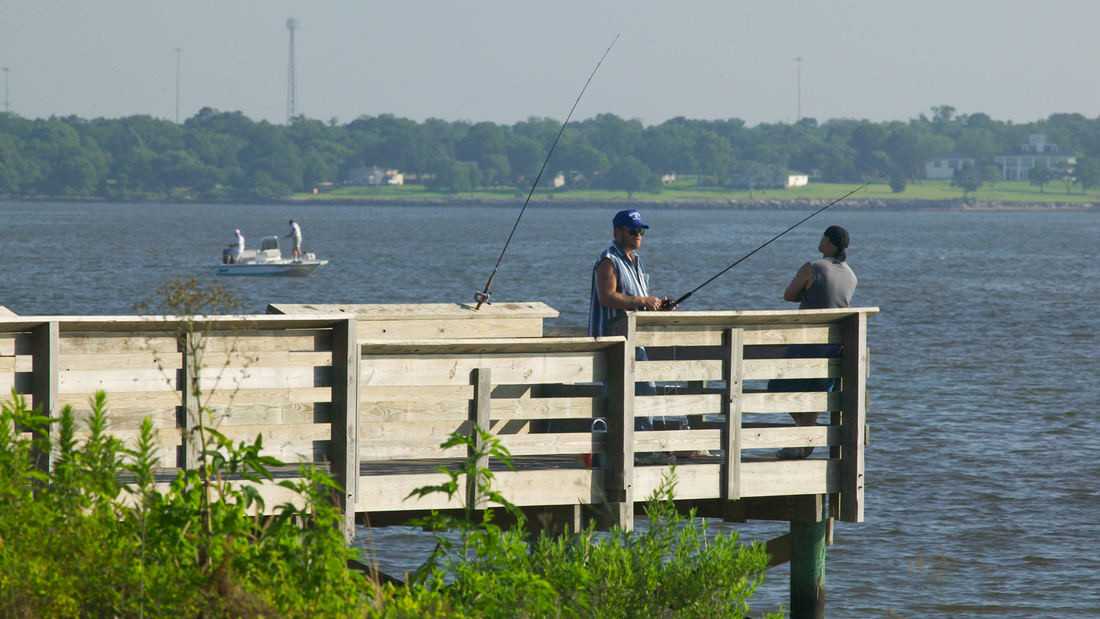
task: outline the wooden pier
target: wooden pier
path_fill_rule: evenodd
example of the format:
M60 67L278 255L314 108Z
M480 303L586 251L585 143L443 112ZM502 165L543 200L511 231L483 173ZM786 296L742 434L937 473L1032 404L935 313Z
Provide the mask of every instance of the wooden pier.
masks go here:
M629 313L610 338L544 337L543 321L558 313L542 303L499 304L474 312L467 306L272 305L266 315L187 319L161 316L81 317L0 315L0 389L22 393L53 417L67 404L84 416L96 389L108 391L110 431L125 441L134 441L142 417L151 417L157 430L165 475L196 461L187 439L198 406L186 386L196 377L221 432L238 441L263 435L266 452L287 462L311 462L328 468L345 490L340 502L349 534L357 522L380 526L400 523L431 509L459 509L466 497L406 498L412 489L444 480L435 467L464 459L465 451L438 448L450 433L480 426L495 434L514 456L515 470L495 469L497 490L543 525L574 530L589 519L630 528L645 499L672 470L671 456L639 459L638 454L674 454L677 504L732 521L761 519L791 522L791 534L768 542L774 564L792 558L792 616L819 616L824 607L824 549L833 521L863 522L864 448L866 437L867 321L878 309ZM782 392L771 388L775 379L834 379L835 391ZM688 416L691 428L635 431L635 417ZM796 460L776 460L777 448L815 447L814 456ZM286 500L286 491L273 482L259 487L270 507ZM818 425L793 426L789 412L820 413ZM606 418L606 432L591 432L594 418ZM201 338L201 359L195 364L195 338Z

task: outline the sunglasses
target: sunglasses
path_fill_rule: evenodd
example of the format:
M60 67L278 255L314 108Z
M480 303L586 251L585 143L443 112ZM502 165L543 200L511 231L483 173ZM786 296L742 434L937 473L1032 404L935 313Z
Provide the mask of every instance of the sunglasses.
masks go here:
M645 236L647 230L643 228L638 228L636 229L626 229L627 233L633 236Z

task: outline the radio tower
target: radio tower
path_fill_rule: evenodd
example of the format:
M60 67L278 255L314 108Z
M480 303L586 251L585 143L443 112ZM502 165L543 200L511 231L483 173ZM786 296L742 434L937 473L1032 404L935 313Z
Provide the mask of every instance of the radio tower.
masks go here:
M289 53L288 68L287 101L286 105L287 111L287 120L288 125L296 114L296 75L295 32L299 25L299 21L292 17L287 19L286 24L289 34Z

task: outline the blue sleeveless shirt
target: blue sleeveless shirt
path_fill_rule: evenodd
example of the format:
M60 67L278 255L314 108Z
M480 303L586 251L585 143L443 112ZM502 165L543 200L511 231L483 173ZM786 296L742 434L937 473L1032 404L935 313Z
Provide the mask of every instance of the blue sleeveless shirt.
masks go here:
M588 332L589 336L598 337L606 335L609 324L624 314L623 310L604 307L600 303L596 283L596 270L604 260L610 260L616 276L618 292L633 296L648 296L648 277L643 268L640 256L636 252L634 261L629 260L624 252L615 243L602 252L592 268L590 306Z

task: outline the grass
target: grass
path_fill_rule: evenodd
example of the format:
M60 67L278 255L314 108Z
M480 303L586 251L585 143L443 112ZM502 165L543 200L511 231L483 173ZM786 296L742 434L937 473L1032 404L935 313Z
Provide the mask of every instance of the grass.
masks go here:
M625 191L585 189L536 192L536 199L552 199L575 202L623 202L659 204L688 202L701 203L708 202L717 203L759 201L831 200L855 188L855 183L813 183L806 187L787 190L775 189L753 192L715 187L700 187L689 181L680 180L658 193L636 192L631 200ZM423 202L472 201L495 202L520 202L527 192L508 187L493 188L454 194L430 190L422 185L383 187L342 187L323 194L296 194L291 199L309 202L349 201ZM978 203L1019 204L1088 204L1100 201L1100 191L1094 190L1083 194L1077 186L1068 195L1062 183L1049 183L1043 192L1037 187L1025 182L1002 181L995 184L984 184L973 196ZM856 195L855 199L898 201L944 201L961 199L962 191L945 181L922 181L908 185L903 193L894 193L886 183L870 184Z

